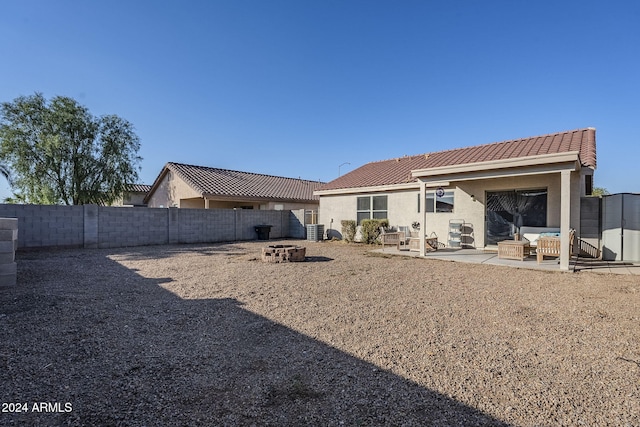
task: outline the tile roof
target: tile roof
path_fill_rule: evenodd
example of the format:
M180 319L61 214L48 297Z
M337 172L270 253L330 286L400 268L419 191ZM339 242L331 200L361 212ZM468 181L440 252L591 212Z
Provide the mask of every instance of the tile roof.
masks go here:
M415 182L411 170L433 168L525 157L549 154L556 154L574 151L578 151L582 165L596 169L596 155L595 132L594 127L575 130L539 136L493 143L469 147L373 162L364 165L322 186L318 190L329 190L390 185Z
M151 190L152 186L151 185L141 184L129 184L127 187L127 191L134 192L140 192L147 193Z
M210 167L190 165L170 162L164 167L174 172L203 196L213 196L240 197L246 199L292 200L305 201L316 201L320 198L312 193L325 183L320 182L238 171Z

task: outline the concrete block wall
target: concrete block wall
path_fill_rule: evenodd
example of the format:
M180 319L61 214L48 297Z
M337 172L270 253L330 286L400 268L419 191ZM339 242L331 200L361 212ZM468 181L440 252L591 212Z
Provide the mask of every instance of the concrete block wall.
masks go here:
M273 239L289 237L289 218L288 220L289 211L279 210L258 210L236 209L236 238L233 240L253 240L257 238L255 227L257 225L271 225L269 237Z
M174 220L169 223L172 230L176 227L177 233L173 233L173 239L172 243L198 243L232 241L235 240L235 211L232 209L170 209Z
M142 207L123 208L115 207L99 207L97 223L98 235L98 247L102 248L136 246L163 244L168 243L168 217L166 209L150 209Z
M289 216L289 237L293 238L302 239L306 239L305 214L305 209L299 209L297 210L291 210Z
M0 204L0 217L9 218L17 218L20 224L20 232L18 236L18 248L37 247L53 247L57 246L74 247L84 247L84 206L31 205L22 205Z
M301 237L288 234L291 227L290 211L227 209L132 208L112 207L101 207L94 205L72 206L18 205L0 205L0 217L17 218L20 223L21 231L18 236L17 248L66 247L105 248L177 243L209 243L258 239L254 226L265 224L272 225L269 238Z
M18 219L14 218L0 218L0 287L8 287L16 285L17 267L15 260L15 250L17 249L18 229Z
M85 205L83 218L84 246L86 248L97 248L99 243L98 210L98 205Z

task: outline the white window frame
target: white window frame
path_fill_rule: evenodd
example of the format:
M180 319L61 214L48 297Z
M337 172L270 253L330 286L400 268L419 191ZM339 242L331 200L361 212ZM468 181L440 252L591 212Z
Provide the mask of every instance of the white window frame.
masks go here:
M445 190L442 197L437 196L436 191L427 191L425 197L425 208L427 213L455 213L455 190ZM438 199L441 199L442 202L447 199L451 201L450 205L452 210L438 210Z
M356 209L357 225L361 225L360 222L364 219L388 219L388 195L371 195L369 196L358 196L356 199ZM384 198L384 202L386 209L374 209L374 198ZM368 199L368 209L359 209L359 199ZM362 216L366 213L366 217Z

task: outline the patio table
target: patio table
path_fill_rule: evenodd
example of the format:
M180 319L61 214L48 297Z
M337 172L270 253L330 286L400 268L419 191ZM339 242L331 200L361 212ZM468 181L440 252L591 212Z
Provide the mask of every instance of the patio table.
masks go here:
M429 252L433 251L437 251L438 245L438 241L437 237L425 237L426 251ZM410 237L408 245L408 249L411 251L420 251L420 237Z
M530 252L530 242L526 240L506 240L498 242L498 258L503 259L514 259L522 261L529 256Z

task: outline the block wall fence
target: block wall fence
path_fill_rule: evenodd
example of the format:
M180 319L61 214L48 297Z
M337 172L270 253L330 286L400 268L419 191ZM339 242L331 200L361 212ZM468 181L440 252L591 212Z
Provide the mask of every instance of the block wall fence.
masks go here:
M269 238L305 238L304 210L291 211L227 209L131 208L90 205L72 206L0 204L0 218L18 218L18 249L61 247L105 248L186 243L210 243L232 241L254 240L258 237L254 227L258 225L272 225Z

